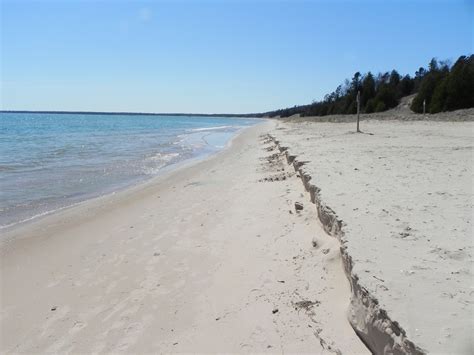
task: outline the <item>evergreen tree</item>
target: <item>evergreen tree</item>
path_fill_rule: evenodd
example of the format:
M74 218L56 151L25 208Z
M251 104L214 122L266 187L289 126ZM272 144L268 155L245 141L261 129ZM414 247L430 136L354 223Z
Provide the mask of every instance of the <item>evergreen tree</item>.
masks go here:
M376 92L375 87L375 82L373 74L369 71L366 76L364 78L362 82L361 95L361 107L366 109L365 110L367 113L367 105L368 101L374 97L375 97Z
M449 75L446 90L446 110L452 110L464 108L474 107L474 55L468 56L461 56L454 65Z
M402 78L397 88L397 95L399 98L410 95L413 92L414 88L414 80L409 77L411 76L407 75Z
M390 85L395 88L399 85L400 81L400 75L396 70L392 70L389 81Z
M408 75L402 76L395 70L379 74L375 77L370 71L366 75L356 72L350 81L346 79L343 84L338 86L334 92L326 95L322 101L315 101L309 105L296 106L267 113L263 115L288 117L297 113L308 116L319 116L335 114L354 114L357 110L356 96L359 89L361 93L361 110L368 113L385 111L396 106L400 98L416 92L417 94L412 103L411 109L416 112L423 112L423 102L426 101L427 112L434 113L447 110L474 107L474 55L460 57L451 68L448 62L440 62L433 58L428 65L428 70L421 67L416 71L413 79Z

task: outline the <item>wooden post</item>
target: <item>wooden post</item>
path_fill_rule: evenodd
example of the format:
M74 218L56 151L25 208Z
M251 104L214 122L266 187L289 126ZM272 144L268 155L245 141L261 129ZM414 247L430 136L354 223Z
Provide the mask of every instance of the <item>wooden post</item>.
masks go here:
M425 115L426 111L426 99L424 99L423 104L423 115Z
M357 94L357 132L361 132L359 128L360 109L360 89Z

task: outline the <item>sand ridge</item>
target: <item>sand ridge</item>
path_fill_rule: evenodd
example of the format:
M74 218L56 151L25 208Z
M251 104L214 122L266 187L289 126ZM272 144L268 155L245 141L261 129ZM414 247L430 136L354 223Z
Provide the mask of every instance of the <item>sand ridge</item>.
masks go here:
M361 127L367 134L354 134L354 124L340 123L283 122L272 133L323 204L332 214L342 233L344 249L349 258L353 286L352 323L368 341L373 341L372 348L382 353L387 343L397 351L407 352L410 347L409 343L403 344L408 339L427 352L471 353L472 349L473 310L472 289L472 226L473 206L472 181L473 123L377 121L365 121ZM381 318L398 322L407 335L404 340L399 337L398 331L387 333L389 341L381 336L390 327ZM365 290L377 304L364 301ZM378 328L381 339L377 340L372 327ZM379 312L385 312L389 316L378 317ZM363 292L357 296L357 289Z

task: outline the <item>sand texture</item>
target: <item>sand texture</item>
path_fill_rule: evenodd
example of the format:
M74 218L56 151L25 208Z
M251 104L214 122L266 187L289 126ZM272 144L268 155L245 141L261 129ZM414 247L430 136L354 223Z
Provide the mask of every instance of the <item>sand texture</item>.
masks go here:
M355 134L355 123L281 122L271 134L303 179L315 202L326 230L341 240L345 268L352 285L351 322L372 350L378 353L406 353L473 354L473 342L473 166L474 122L457 122L368 120L361 122L361 129L367 134ZM467 111L452 114L465 117ZM472 116L462 120L472 121Z
M2 236L1 257L1 328L0 349L2 353L42 353L247 352L307 352L325 354L369 354L368 350L356 335L347 318L351 292L343 267L339 241L326 233L317 218L317 212L295 171L265 132L274 130L275 122L266 122L243 132L236 138L231 147L209 159L166 174L142 186L91 201L15 229ZM460 249L462 243L450 244L435 242L434 235L429 258L439 260L435 265L418 262L431 268L444 262L459 265L459 274L451 275L449 292L455 292L453 298L442 298L452 303L466 299L456 281L460 277L466 278L465 264L469 249ZM411 235L396 243L415 243L412 238L422 239L419 224L409 223ZM381 276L383 272L373 273L375 263L390 264L383 260L375 260L374 246L365 250L371 260L370 275ZM434 188L432 198L444 201L449 195L437 195ZM458 216L458 236L463 228L463 216ZM419 274L410 262L403 269L412 270ZM452 152L468 154L469 149ZM385 245L380 255L387 255Z

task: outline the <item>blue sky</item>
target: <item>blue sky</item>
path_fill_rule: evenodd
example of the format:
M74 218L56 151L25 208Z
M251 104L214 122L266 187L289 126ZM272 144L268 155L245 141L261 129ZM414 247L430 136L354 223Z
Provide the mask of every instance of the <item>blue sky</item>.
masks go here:
M407 1L297 1L246 0L238 1L111 1L69 0L43 1L1 0L1 109L32 110L73 110L94 111L239 113L263 111L307 103L324 96L356 71L387 71L394 68L403 74L412 74L421 66L425 66L432 57L454 60L461 55L473 53L474 12L473 0Z

